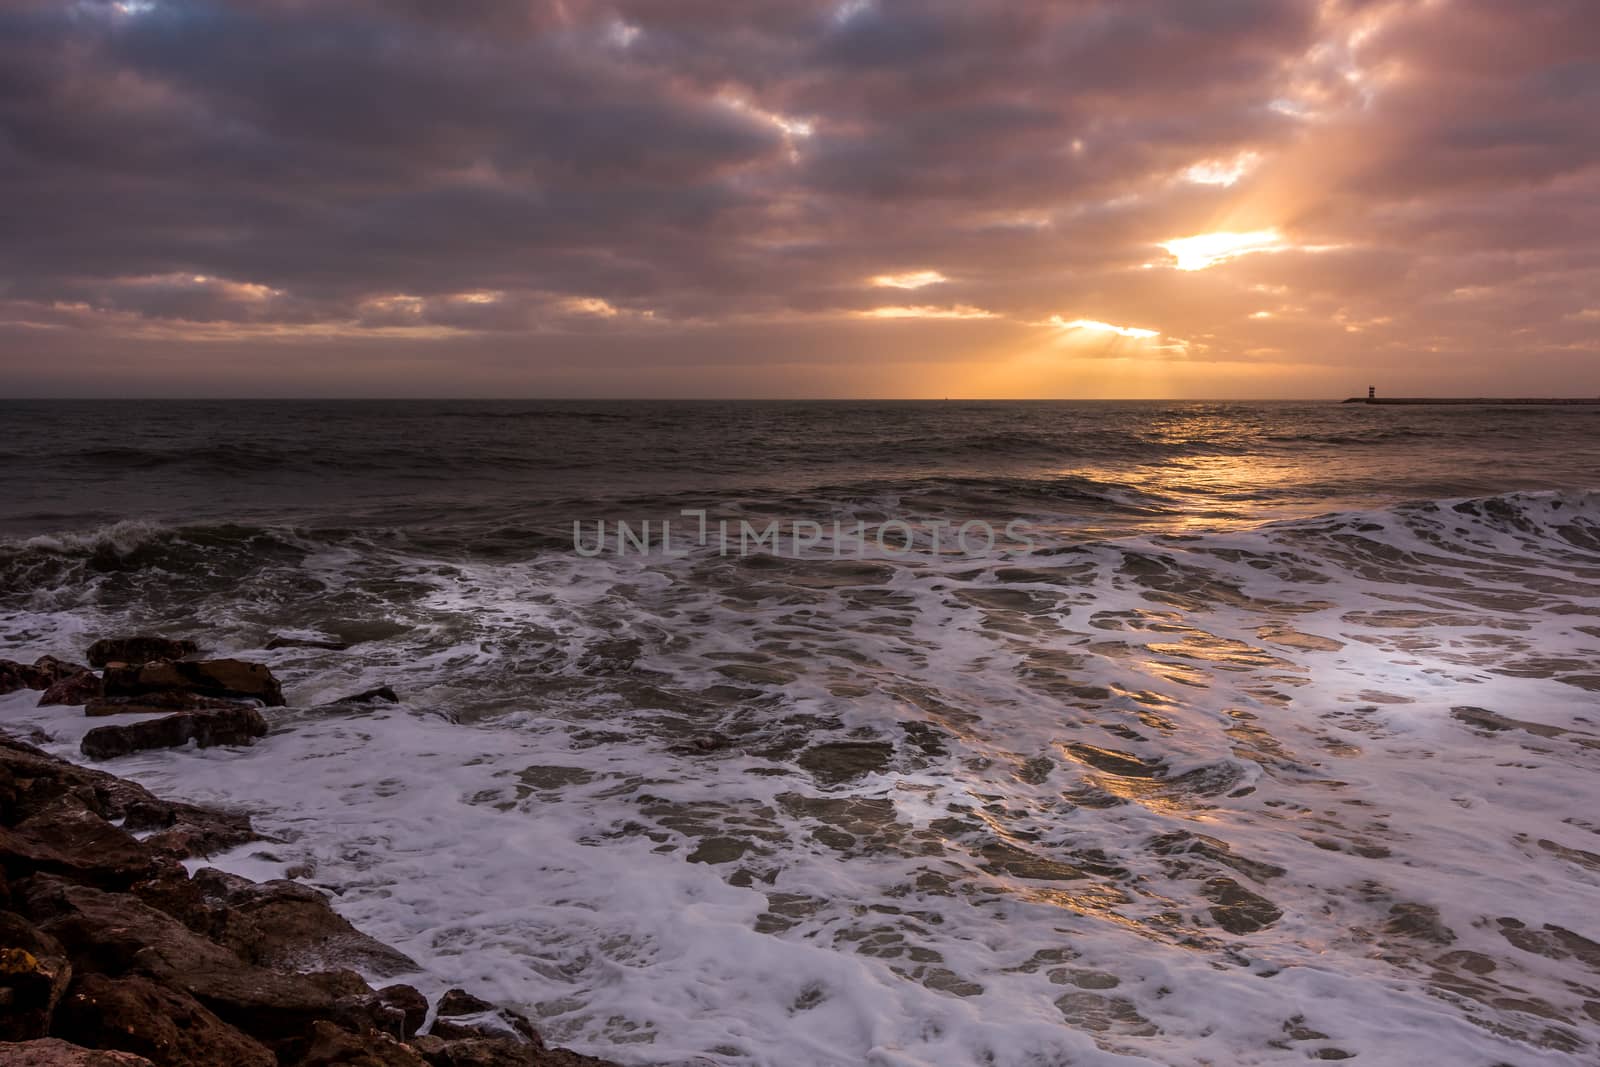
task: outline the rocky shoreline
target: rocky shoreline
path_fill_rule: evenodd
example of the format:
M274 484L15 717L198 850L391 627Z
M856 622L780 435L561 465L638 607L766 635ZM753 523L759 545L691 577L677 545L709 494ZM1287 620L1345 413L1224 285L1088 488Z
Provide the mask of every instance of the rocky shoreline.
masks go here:
M356 930L332 909L325 894L292 880L253 881L198 863L223 850L259 839L248 817L160 799L139 785L103 771L77 766L0 732L0 1067L336 1067L617 1067L606 1061L546 1046L528 1019L456 988L431 1001L410 985L368 983L421 972L416 961ZM267 731L257 705L283 705L281 688L265 667L236 660L199 660L193 643L141 637L95 643L82 666L44 656L29 666L0 660L0 694L23 688L42 690L41 704L80 706L93 716L142 715L137 722L107 724L86 733L81 747L94 758L171 745L248 744ZM394 700L386 689L349 699Z

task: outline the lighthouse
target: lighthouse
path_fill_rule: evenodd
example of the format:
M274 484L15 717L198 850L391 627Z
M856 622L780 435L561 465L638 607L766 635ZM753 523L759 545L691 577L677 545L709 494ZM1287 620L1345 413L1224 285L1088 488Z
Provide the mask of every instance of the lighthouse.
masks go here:
M1370 401L1375 399L1375 386L1369 386L1368 395L1368 400Z

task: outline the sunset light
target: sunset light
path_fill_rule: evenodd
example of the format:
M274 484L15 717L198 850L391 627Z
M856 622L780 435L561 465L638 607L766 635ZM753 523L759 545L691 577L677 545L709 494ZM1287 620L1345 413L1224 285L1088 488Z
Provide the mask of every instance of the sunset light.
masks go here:
M0 1067L860 1067L1600 1065L1600 0L0 0L0 935Z
M1279 251L1287 246L1277 229L1265 229L1244 233L1219 232L1165 241L1161 246L1175 257L1177 269L1185 271L1202 270L1238 257L1255 253Z

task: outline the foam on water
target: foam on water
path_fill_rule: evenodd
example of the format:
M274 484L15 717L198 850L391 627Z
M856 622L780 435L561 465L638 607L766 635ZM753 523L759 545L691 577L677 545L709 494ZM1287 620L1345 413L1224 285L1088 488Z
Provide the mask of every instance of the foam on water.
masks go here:
M433 990L455 983L530 1011L551 1040L632 1063L819 1065L1276 1064L1346 1054L1377 1063L1588 1064L1600 1043L1600 819L1592 800L1600 756L1600 496L1568 492L1413 506L1221 532L1085 543L1062 535L1028 557L774 558L445 558L377 534L322 541L284 532L281 569L200 599L149 595L179 578L159 565L99 571L95 597L47 591L0 619L0 650L72 654L94 636L136 624L193 634L275 666L296 708L270 710L276 730L255 748L139 754L111 766L162 792L247 809L277 842L219 860L253 874L301 863L355 923L424 963ZM21 694L0 698L0 720L70 754L92 721ZM348 652L261 648L269 632L362 640ZM401 706L335 705L338 696L384 682L402 691Z

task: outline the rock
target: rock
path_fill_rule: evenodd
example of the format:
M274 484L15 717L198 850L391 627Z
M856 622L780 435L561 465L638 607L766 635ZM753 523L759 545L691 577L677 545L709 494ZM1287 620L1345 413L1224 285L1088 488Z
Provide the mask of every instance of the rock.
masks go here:
M43 1038L49 1033L53 1011L72 977L71 965L61 944L16 914L0 913L0 1008L0 1041L24 1041Z
M155 855L198 856L255 839L248 817L162 800L135 783L101 771L74 766L25 743L0 736L0 825L12 826L52 806L63 797L70 797L81 807L107 820L122 819L124 832L159 831L141 843Z
M0 1043L0 1067L156 1067L149 1060L134 1054L86 1049L59 1039L49 1038L19 1043Z
M82 674L90 673L90 669L83 665L61 660L54 656L46 655L38 658L32 666L38 682L32 688L47 688L57 682Z
M91 666L101 668L113 663L138 665L158 661L176 660L198 652L198 644L189 640L176 640L150 635L138 635L128 637L99 639L88 648L86 656Z
M377 995L378 1004L390 1013L398 1025L395 1031L401 1040L407 1040L416 1034L425 1023L429 1006L425 996L410 985L396 984L381 988ZM384 1030L389 1032L386 1024Z
M266 666L235 659L163 662L134 666L108 668L105 674L105 696L135 696L161 691L186 691L206 696L259 700L268 706L281 706L285 703L279 683Z
M365 703L376 702L399 703L400 699L397 693L390 687L386 685L356 694L339 698L333 703Z
M258 883L206 867L195 874L193 881L217 917L212 938L248 963L284 970L305 970L348 967L383 976L416 973L421 967L402 953L362 933L331 908L325 893L286 879Z
M84 705L102 696L103 682L99 675L87 671L82 673L63 678L55 682L46 689L38 702L38 706L51 706L55 705L78 706Z
M23 689L46 689L51 682L38 669L30 665L10 660L0 660L0 694L13 692Z
M496 1010L494 1005L458 988L452 988L440 997L437 1015L444 1017L455 1017L480 1014Z
M85 804L81 796L64 795L10 828L0 827L0 865L12 879L41 871L59 874L101 886L124 887L150 874L155 863L149 849L123 829L113 826Z
M41 930L60 940L78 970L121 976L133 973L188 994L226 1021L258 1039L269 1041L303 1033L314 1020L332 1015L341 1002L373 993L353 971L287 975L250 965L225 948L194 932L176 919L149 906L131 894L105 892L40 874L28 880L23 908Z
M476 1037L448 1040L433 1036L415 1038L411 1044L431 1067L617 1067L613 1062L586 1056L563 1049L549 1049L510 1037Z
M263 1045L222 1020L190 996L136 975L115 979L99 974L83 975L57 1010L57 1029L88 1045L141 1055L165 1067L277 1067L276 1057Z
M262 646L267 650L276 650L286 648L302 648L323 650L340 651L346 650L351 647L350 643L336 640L302 639L274 635Z
M0 659L0 695L8 694L26 688L36 688L32 683L36 676L32 668L16 661Z
M127 724L96 727L85 734L80 744L83 754L93 759L110 759L144 749L182 746L192 740L201 748L219 745L247 745L268 732L266 721L256 708L241 705L230 708L177 713L163 718Z
M544 1047L541 1037L526 1017L516 1012L500 1008L457 987L441 995L430 1035L446 1040L467 1039L518 1039L540 1050ZM466 1022L456 1021L462 1019L475 1020Z
M325 1021L318 1021L311 1027L309 1039L283 1062L299 1067L429 1067L429 1063L410 1047L385 1034L375 1031L356 1033Z
M205 696L185 691L161 691L136 696L98 697L85 703L85 714L91 717L101 717L116 714L156 714L192 710L222 710L250 706L237 701Z

